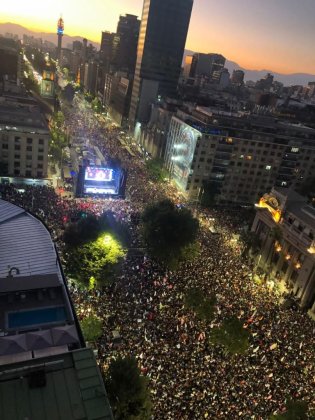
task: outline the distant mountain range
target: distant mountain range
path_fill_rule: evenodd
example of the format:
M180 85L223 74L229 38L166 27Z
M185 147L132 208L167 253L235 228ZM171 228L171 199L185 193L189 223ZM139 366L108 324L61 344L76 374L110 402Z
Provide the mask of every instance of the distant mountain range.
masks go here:
M234 69L239 69L245 71L245 80L257 81L264 77L268 73L272 73L276 81L282 82L285 86L296 85L301 85L306 86L311 81L315 81L315 75L305 73L283 74L277 73L270 70L250 70L243 68L235 62L227 60L225 67L232 73ZM32 31L20 25L12 23L0 23L0 34L4 35L6 33L17 34L21 40L24 34L45 40L57 44L57 35L53 33L38 32ZM66 47L74 41L78 40L82 41L83 37L77 36L70 36L65 34L63 37L63 46ZM95 42L90 41L96 48L100 49L100 44ZM184 57L189 54L193 54L193 51L185 50Z
M9 23L0 23L0 35L4 35L7 33L18 35L19 38L22 39L23 35L32 36L35 38L42 38L43 41L53 42L57 46L57 34L53 33L40 32L36 32L28 29L20 25L8 22ZM70 43L72 48L72 42L77 40L82 41L83 37L79 36L70 36L64 33L63 38L63 47L67 48ZM99 49L101 44L88 40L88 43L90 43ZM101 33L100 36L101 39Z
M307 86L308 82L315 81L315 75L304 73L283 74L275 72L271 70L249 70L242 67L237 63L229 60L226 60L225 66L229 71L232 75L233 70L243 70L245 73L245 80L250 82L250 80L255 82L261 79L268 73L274 74L274 80L282 83L286 86L298 85ZM184 57L193 54L194 52L189 50L185 50Z

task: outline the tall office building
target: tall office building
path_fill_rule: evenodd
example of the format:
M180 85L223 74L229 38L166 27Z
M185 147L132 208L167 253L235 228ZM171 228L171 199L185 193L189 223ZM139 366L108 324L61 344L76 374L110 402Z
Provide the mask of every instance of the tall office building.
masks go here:
M217 81L218 77L223 69L226 61L225 57L219 54L211 53L207 54L201 53L196 53L192 56L192 60L188 77L193 77L204 76L209 77L212 81Z
M149 105L157 99L159 95L166 96L175 94L180 73L183 55L188 29L193 4L193 0L144 0L138 45L136 66L129 118L131 126L137 122L148 122L150 112Z
M244 84L244 79L245 75L244 71L240 70L233 70L231 81L233 85L235 85L240 86Z
M134 74L137 55L137 48L140 26L140 21L137 16L128 14L124 16L120 16L117 28L117 35L119 39L119 44L118 44L116 60L117 69L120 71L125 71L129 74Z
M100 58L103 66L107 73L109 71L111 67L115 62L116 64L118 46L119 44L119 39L116 33L112 33L107 31L103 31L102 34L100 52Z

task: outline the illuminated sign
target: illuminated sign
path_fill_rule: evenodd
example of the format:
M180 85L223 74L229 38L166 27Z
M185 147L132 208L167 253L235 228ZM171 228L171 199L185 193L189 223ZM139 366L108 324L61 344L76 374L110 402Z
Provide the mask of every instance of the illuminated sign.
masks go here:
M106 168L88 167L86 169L85 176L85 180L97 181L102 182L109 182L113 180L113 169Z
M280 221L282 212L281 211L278 201L274 196L267 194L266 194L260 199L259 204L256 204L256 207L262 208L266 208L271 214L273 218L273 219L277 224Z

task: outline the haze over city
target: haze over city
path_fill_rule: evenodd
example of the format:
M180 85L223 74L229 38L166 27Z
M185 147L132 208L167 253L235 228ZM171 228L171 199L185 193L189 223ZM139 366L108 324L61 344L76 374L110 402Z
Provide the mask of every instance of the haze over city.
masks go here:
M313 41L315 34L313 19L315 12L315 2L311 0L263 0L223 0L219 2L211 0L195 0L186 46L190 50L204 52L219 52L247 69L269 69L273 71L284 73L315 73L315 59L313 49ZM17 23L33 30L49 32L55 32L57 19L61 13L65 21L65 34L83 36L93 41L100 42L100 32L106 30L114 31L120 14L131 13L141 17L142 7L142 0L92 0L87 3L82 0L56 0L47 14L42 2L38 0L27 2L23 0L16 0L9 2L5 2L1 5L0 22L8 22Z

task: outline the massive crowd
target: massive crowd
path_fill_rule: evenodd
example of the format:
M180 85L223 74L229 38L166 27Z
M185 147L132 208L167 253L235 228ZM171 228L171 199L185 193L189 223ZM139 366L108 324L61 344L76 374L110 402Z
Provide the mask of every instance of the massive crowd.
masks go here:
M132 354L137 358L143 374L148 377L153 409L152 419L257 419L265 420L274 412L283 412L287 399L301 399L309 403L311 408L315 408L315 389L314 324L305 313L284 308L278 296L263 284L257 284L250 279L252 268L240 255L240 247L230 244L230 238L245 221L244 214L225 209L198 213L204 222L198 239L201 249L200 255L195 261L184 264L175 272L167 270L158 265L146 255L127 255L121 275L112 287L92 291L81 291L74 285L69 286L80 317L88 308L103 319L103 335L98 341L100 367L106 369L112 358L119 354ZM140 211L144 205L169 193L169 186L161 188L149 182L141 158L132 159L117 141L118 131L114 128L107 128L96 122L85 134L108 156L118 158L129 171L128 186L129 193L128 200L65 199L59 197L51 187L25 187L25 192L21 193L13 186L1 186L0 191L5 198L32 211L44 220L50 227L56 240L61 237L63 226L82 210L99 214L109 209L128 224L135 238L138 230L131 215ZM220 347L209 344L209 335L212 328L220 324L222 319L234 314L241 319L250 333L250 347L246 355L230 357ZM188 289L197 286L201 288L206 296L215 294L217 302L214 318L210 324L199 320L183 305L183 296ZM84 131L83 117L73 107L65 116L70 127L79 127ZM121 343L116 345L112 331L119 331ZM220 235L212 234L207 224L213 225ZM172 198L179 199L172 190Z

